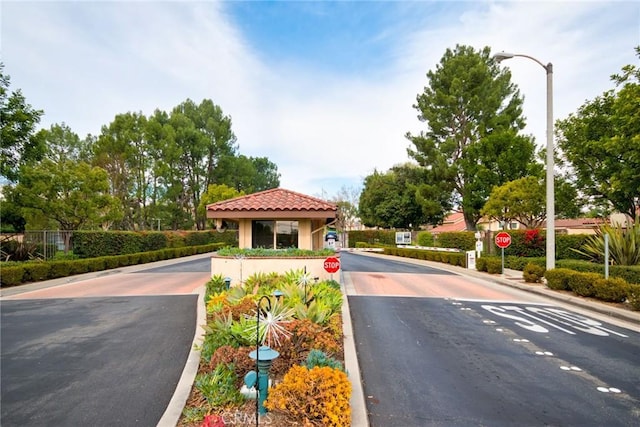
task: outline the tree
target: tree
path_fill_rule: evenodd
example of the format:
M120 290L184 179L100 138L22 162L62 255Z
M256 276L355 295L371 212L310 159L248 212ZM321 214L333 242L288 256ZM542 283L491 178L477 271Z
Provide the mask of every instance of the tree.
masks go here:
M206 206L210 204L244 195L245 193L242 192L223 184L211 184L208 188L206 193L203 194L200 200L200 205L198 206L199 214L202 216L206 217Z
M41 110L35 110L27 102L20 89L9 94L10 76L4 74L4 65L0 62L0 175L10 181L16 181L19 176L20 166L40 160L44 154L45 148L43 141L36 132L36 128L43 113Z
M57 163L45 158L40 164L24 167L20 182L15 189L18 201L23 210L28 223L30 217L36 217L40 215L46 219L55 222L61 230L68 231L86 228L96 228L104 222L112 221L122 214L118 201L109 194L109 183L106 171L98 167L91 167L88 163L66 160Z
M152 168L153 157L149 155L149 150L145 136L146 118L142 113L127 113L125 114L118 114L108 126L103 126L101 134L93 146L93 164L102 168L107 172L110 182L111 194L118 199L124 210L124 214L121 223L116 226L121 229L145 229L150 222L146 212L147 196L149 189L149 173Z
M248 157L244 155L226 156L221 159L218 164L215 175L215 182L226 185L248 194L279 187L280 183L279 179L280 175L277 170L277 166L265 157Z
M588 196L605 199L617 210L634 218L640 210L640 66L628 65L622 68L622 74L611 76L619 91L610 90L581 106L576 113L563 120L559 120L556 125L557 142L567 162L572 168L577 186ZM640 47L636 47L636 53L640 58Z
M364 181L364 187L359 200L359 209L360 217L364 225L385 228L415 228L424 223L424 214L420 205L417 201L417 188L415 183L420 181L423 172L421 168L410 164L392 167L388 172L383 174L376 171L371 175L367 176Z
M335 221L336 228L340 233L342 246L346 248L346 232L353 229L358 219L358 201L361 192L359 188L353 187L342 186L339 192L332 198L332 202L336 205L337 209L336 222Z
M419 112L418 119L427 123L427 130L415 135L407 133L406 137L415 145L407 151L424 169L424 180L417 185L418 199L431 222L442 219L447 212L453 208L461 209L464 213L467 229L474 230L481 216L480 211L486 202L493 187L527 175L533 159L535 149L532 138L518 134L524 127L521 105L523 101L517 88L511 83L509 69L500 69L491 57L489 47L477 52L471 47L458 45L454 50L447 49L436 70L427 72L429 84L417 98L417 102L414 106Z
M538 228L543 224L546 217L545 207L546 189L544 182L533 176L529 176L508 182L493 189L487 202L481 211L482 214L507 224L514 220L517 221L527 228Z

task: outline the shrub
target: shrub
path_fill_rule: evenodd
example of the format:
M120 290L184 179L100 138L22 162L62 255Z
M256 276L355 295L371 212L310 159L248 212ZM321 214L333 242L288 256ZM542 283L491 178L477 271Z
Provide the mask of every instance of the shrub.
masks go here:
M62 277L66 277L70 275L72 267L71 268L72 261L54 261L50 263L50 269L49 278L52 279Z
M629 283L634 284L640 284L640 265L632 266L624 266L614 265L609 267L610 277L616 277L621 278Z
M373 245L384 245L395 246L395 231L387 230L354 230L348 232L349 238L349 247L353 247L356 242L366 242L366 247L370 247Z
M420 231L417 235L417 245L421 246L432 247L434 246L434 239L433 234L427 231Z
M602 278L601 274L595 273L575 273L568 278L568 285L571 290L575 293L581 296L586 297L591 297L595 295L595 290L594 283Z
M486 271L491 274L498 274L502 273L502 259L498 257L485 257L486 261L486 266L487 270Z
M568 283L568 278L572 275L577 273L572 270L564 268L557 268L555 269L545 271L544 276L547 282L547 287L554 290L570 290Z
M210 280L205 284L205 301L208 301L210 296L227 290L225 279L222 275L218 274L212 276Z
M532 283L539 283L541 282L545 272L545 268L533 263L528 263L525 267L523 271L523 277L525 282Z
M27 281L37 282L40 281L45 280L49 277L50 265L45 262L40 262L38 263L30 263L24 266L25 268L25 275L24 280ZM4 274L4 268L2 273Z
M509 256L505 256L505 267L511 269L520 271L524 271L524 268L529 264L533 264L537 265L541 267L546 267L546 259L543 257L529 257Z
M476 241L474 232L444 232L437 235L437 246L444 248L453 248L463 250L474 250Z
M628 224L624 229L621 223L614 226L606 224L600 226L597 230L595 236L590 236L577 253L591 258L596 261L600 261L604 260L605 249L604 238L605 233L609 235L609 254L614 263L620 265L635 265L640 264L640 217L637 217L633 224Z
M556 234L556 259L575 259L588 260L588 257L577 252L573 249L580 249L591 235L587 234L577 234L573 235L565 234Z
M1 284L6 287L13 286L17 285L22 283L25 272L25 270L23 266L7 266L1 268L0 280Z
M228 405L237 405L243 402L245 398L240 392L236 385L238 381L233 364L219 364L213 372L202 373L197 376L194 382L195 387L207 401L209 405L217 407Z
M356 242L355 244L355 248L367 248L369 245L365 242Z
M281 383L272 388L265 404L266 408L273 411L282 411L293 422L308 423L327 426L349 426L351 422L351 410L349 402L351 395L351 383L344 372L327 367L316 367L309 369L303 366L293 366L287 373Z
M511 245L505 249L505 255L507 255L522 257L539 257L544 256L545 250L546 232L536 229L530 229L528 230L509 230L508 232L511 236Z
M305 366L309 369L316 367L327 367L345 372L344 367L341 362L332 357L329 356L320 350L316 349L312 349L309 353L305 362Z
M631 306L634 310L640 311L640 285L636 284L631 284L628 288L628 293L627 298Z
M478 271L485 272L487 271L487 259L490 257L488 257L484 256L486 257L481 257L476 259L476 268Z
M449 263L455 266L460 266L465 267L466 265L466 254L458 253L449 253Z
M625 280L618 278L600 278L594 284L594 294L597 299L609 302L624 302L629 292L629 285Z

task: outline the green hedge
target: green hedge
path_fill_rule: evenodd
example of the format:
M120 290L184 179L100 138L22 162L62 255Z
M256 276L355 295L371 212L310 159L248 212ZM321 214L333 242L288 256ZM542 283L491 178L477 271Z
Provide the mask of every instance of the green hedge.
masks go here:
M576 260L558 260L555 265L560 268L568 268L576 271L598 273L604 276L604 265L586 261ZM621 278L629 283L640 284L640 266L629 266L613 265L609 267L609 276Z
M218 243L224 246L237 246L237 236L235 230L228 230L222 233L216 231L209 230L205 231L179 232L168 231L164 232L93 231L75 231L72 236L72 245L74 254L81 258L94 258L102 256L111 256L149 252L172 248L189 247Z
M435 243L433 234L427 231L420 231L417 235L417 245L420 246L431 247L435 246Z
M608 278L610 279L600 278L594 285L595 290L594 294L597 299L609 302L613 302L617 303L624 302L630 291L629 284L624 279L618 278Z
M585 234L568 235L566 234L558 234L556 237L556 259L561 260L577 259L578 260L587 260L589 258L576 252L571 249L581 249L587 240L587 239L593 235Z
M595 295L595 289L594 285L596 281L602 278L601 274L595 273L579 273L570 275L567 282L569 289L578 295L586 297L591 297Z
M23 283L52 279L90 272L116 268L197 254L215 251L226 245L223 243L212 244L181 248L165 249L135 254L116 255L74 260L59 260L39 262L27 262L17 265L2 266L0 274L0 282L2 287L7 287L19 285Z
M540 283L543 277L546 270L545 267L532 263L528 263L523 270L523 279L528 283Z
M377 244L378 245L386 245L395 246L395 230L357 230L348 232L349 238L349 247L353 248L357 242L364 242L369 246Z
M386 255L391 255L424 260L447 263L452 265L465 267L466 263L466 254L458 252L444 252L405 248L385 247L383 253Z
M632 284L628 286L628 293L627 298L631 306L634 310L640 311L640 285L636 284Z
M25 276L25 268L22 266L17 266L2 266L0 273L0 282L3 287L14 286L22 283Z
M603 301L619 303L628 300L633 310L640 310L640 285L634 284L630 284L621 278L613 278L605 279L601 274L592 272L580 272L565 268L556 268L545 273L545 277L547 281L547 287L556 290L568 290L578 295L586 297L593 297Z
M576 274L574 270L559 268L555 268L557 269L547 270L544 275L547 282L547 287L554 290L570 290L568 280L571 275Z
M437 235L436 242L436 246L444 248L448 248L459 249L464 251L471 250L475 250L475 245L476 241L474 232L444 232Z
M511 245L505 249L505 256L532 257L544 257L546 252L546 234L545 230L510 230L507 232L511 235L512 241ZM585 234L567 235L569 234L556 234L556 260L569 259L587 260L587 257L572 250L581 248L585 242L591 235ZM495 248L496 252L499 249Z

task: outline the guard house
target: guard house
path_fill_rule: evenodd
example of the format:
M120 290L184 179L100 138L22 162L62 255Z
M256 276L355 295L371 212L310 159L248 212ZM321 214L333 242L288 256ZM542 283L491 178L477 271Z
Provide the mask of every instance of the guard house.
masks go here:
M323 248L324 240L323 232L326 225L334 222L337 214L337 209L336 205L317 198L280 188L276 188L207 205L206 210L206 218L215 220L217 228L222 228L224 223L235 222L239 225L239 248L260 248L279 249L294 248L314 250L319 250Z

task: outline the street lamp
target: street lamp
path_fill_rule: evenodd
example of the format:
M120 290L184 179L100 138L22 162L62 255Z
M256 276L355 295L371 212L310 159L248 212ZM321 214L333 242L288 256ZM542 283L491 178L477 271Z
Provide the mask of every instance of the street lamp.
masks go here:
M547 119L546 164L546 269L550 270L555 268L555 208L554 201L555 197L554 192L554 154L553 131L553 67L552 63L544 64L537 59L529 55L501 52L493 55L493 58L499 62L516 57L523 57L533 60L545 69L547 78Z

